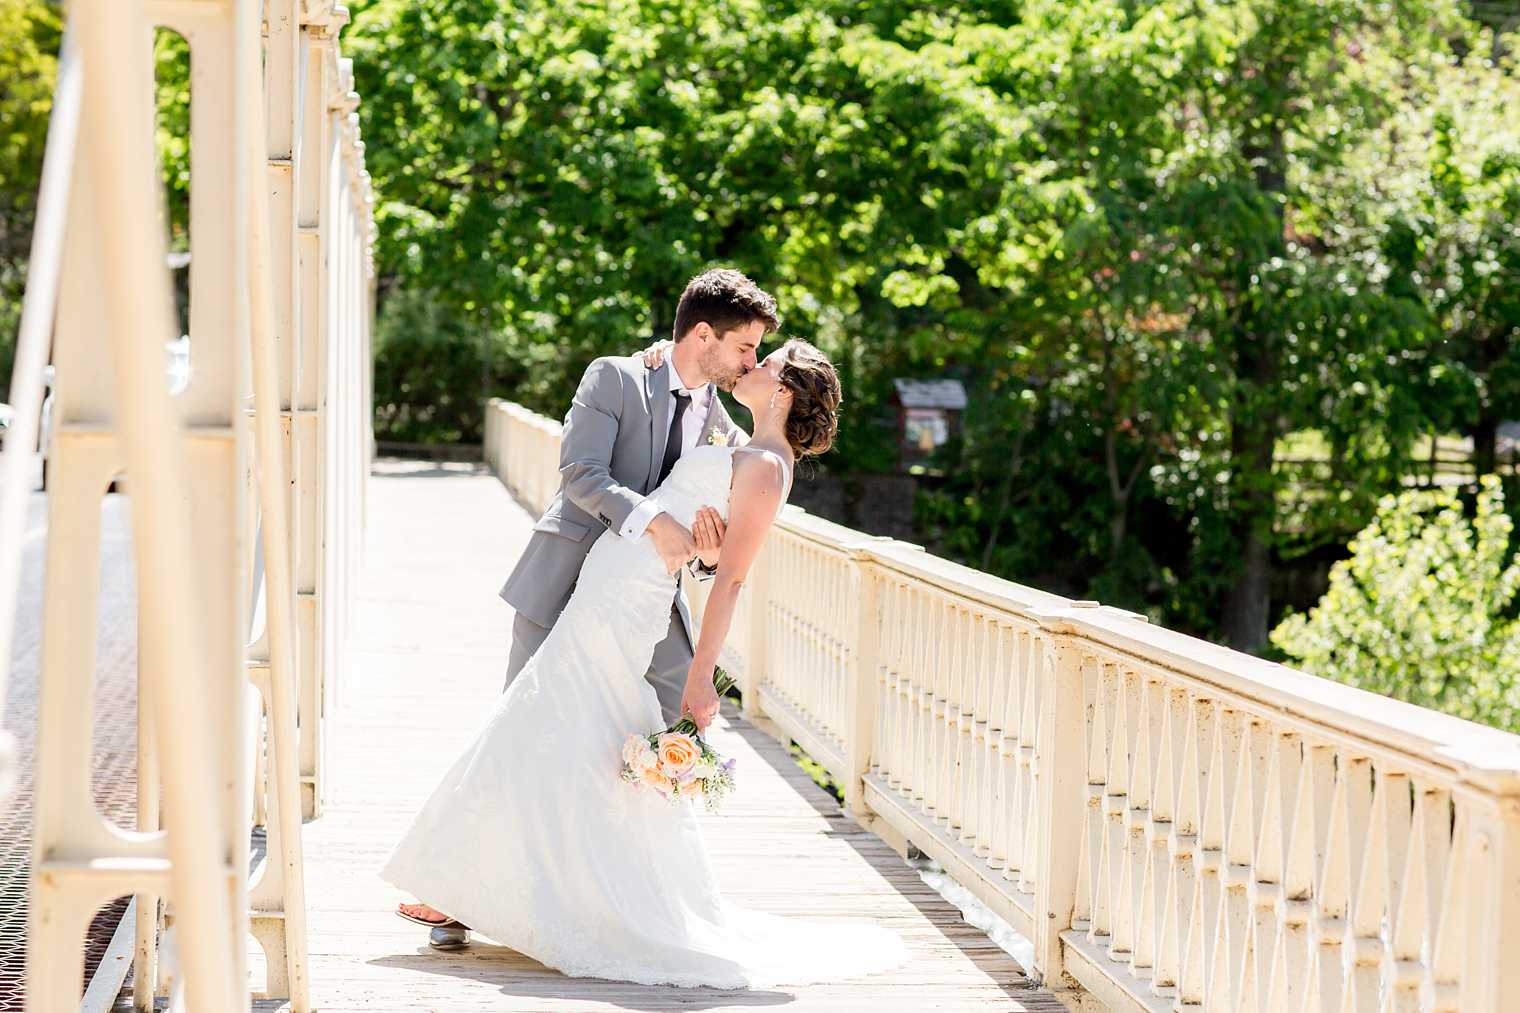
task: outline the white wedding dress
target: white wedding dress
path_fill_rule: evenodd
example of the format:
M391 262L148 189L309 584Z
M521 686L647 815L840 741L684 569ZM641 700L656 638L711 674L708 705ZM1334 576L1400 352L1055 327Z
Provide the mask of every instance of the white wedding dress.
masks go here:
M576 589L550 636L494 706L483 726L423 806L381 873L386 880L483 935L570 975L679 986L758 987L844 979L899 966L907 959L905 944L895 932L865 924L799 921L736 907L720 895L691 802L671 803L618 777L625 737L665 727L655 692L644 676L656 644L667 631L674 584L648 538L628 540L609 530L588 553ZM702 446L685 453L655 495L661 508L688 527L702 505L711 505L727 519L734 450L724 446Z

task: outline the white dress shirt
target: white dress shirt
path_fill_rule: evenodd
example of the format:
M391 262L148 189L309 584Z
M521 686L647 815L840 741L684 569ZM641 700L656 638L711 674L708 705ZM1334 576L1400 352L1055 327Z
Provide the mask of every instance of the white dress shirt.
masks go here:
M700 438L709 409L712 386L706 383L696 388L685 388L674 363L667 361L667 371L671 394L664 414L657 424L668 433L672 413L676 407L676 394L685 394L692 399L681 421L681 455L693 449ZM643 536L649 524L658 513L657 503L647 498L630 513L618 533L624 538L635 539Z

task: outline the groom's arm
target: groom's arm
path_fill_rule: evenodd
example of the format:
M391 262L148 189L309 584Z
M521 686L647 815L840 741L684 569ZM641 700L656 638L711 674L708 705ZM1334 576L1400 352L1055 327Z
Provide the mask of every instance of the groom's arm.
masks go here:
M562 430L560 468L566 498L611 529L622 531L633 512L645 502L645 496L617 482L611 475L610 464L621 419L624 377L615 360L604 358L593 361L583 376ZM647 523L647 533L669 572L674 573L697 551L691 533L667 514L657 513Z
M620 529L634 510L646 499L643 495L617 482L611 475L610 463L618 432L623 401L622 374L613 360L603 358L592 361L585 372L573 400L562 431L560 467L566 497L583 510L609 527Z

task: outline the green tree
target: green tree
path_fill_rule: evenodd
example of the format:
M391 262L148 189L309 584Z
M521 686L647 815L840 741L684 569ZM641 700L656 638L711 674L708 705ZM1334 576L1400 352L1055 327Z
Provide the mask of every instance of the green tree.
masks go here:
M1376 365L1418 330L1418 307L1354 257L1338 257L1299 221L1317 202L1312 170L1338 164L1349 138L1371 127L1389 107L1383 79L1366 74L1356 54L1366 49L1385 53L1390 61L1449 52L1448 34L1462 25L1454 4L1411 2L1376 5L1313 0L1266 0L1195 8L1183 37L1196 40L1185 61L1189 148L1179 160L1178 210L1184 210L1195 256L1178 263L1196 283L1192 324L1211 333L1226 392L1223 408L1228 454L1216 459L1228 490L1229 534L1239 560L1221 615L1222 634L1233 646L1254 651L1266 645L1274 551L1280 544L1276 513L1284 479L1274 462L1276 445L1287 432L1324 422L1334 401L1332 418L1347 423L1341 441L1388 442L1374 411L1382 387Z
M51 110L63 16L57 4L37 0L0 0L0 392L8 390L20 313L48 120Z
M1309 225L1339 257L1361 259L1422 307L1430 325L1390 363L1403 405L1390 405L1390 414L1404 416L1411 405L1436 435L1458 430L1472 437L1477 473L1495 470L1497 424L1520 403L1520 291L1512 282L1520 268L1520 239L1512 227L1520 208L1520 128L1512 111L1520 105L1520 85L1513 58L1488 33L1470 30L1461 37L1455 53L1393 62L1377 51L1361 53L1365 73L1384 83L1390 115L1357 134L1337 166L1324 168L1313 183L1320 195Z
M1458 384L1459 396L1439 398L1436 410L1455 408L1459 424L1473 440L1473 463L1479 475L1495 471L1498 424L1520 411L1520 268L1520 144L1516 109L1520 107L1520 84L1512 55L1494 63L1489 42L1481 39L1461 60L1436 65L1426 74L1405 78L1420 85L1411 100L1401 104L1400 128L1386 128L1387 168L1400 172L1397 228L1412 288L1418 286L1437 326L1438 339L1427 352L1425 366L1437 378L1445 377Z
M1045 191L1036 135L951 42L954 27L920 15L906 44L816 8L764 10L750 4L670 1L651 8L620 5L377 3L359 9L348 44L356 59L370 163L381 192L381 267L399 287L425 289L528 371L516 397L557 412L587 358L667 333L684 278L711 262L733 262L763 280L783 301L787 328L814 336L840 362L852 395L840 455L883 464L885 442L869 421L894 370L991 359L998 370L1008 363L1006 290L1031 275L1057 235L1050 222L1061 187Z
M1513 524L1506 514L1501 484L1495 475L1483 476L1471 520L1454 490L1416 490L1383 499L1373 522L1351 542L1351 557L1332 568L1329 592L1311 612L1290 616L1272 632L1272 642L1314 674L1506 729L1520 731L1520 621L1513 616L1516 593L1520 588L1520 558L1509 548Z
M513 382L512 396L557 415L586 359L665 334L684 278L714 261L743 267L779 295L787 329L815 338L841 365L849 398L836 464L880 470L894 466L889 426L878 425L893 375L948 374L966 377L975 400L941 486L925 495L925 540L967 561L1024 580L1060 556L1063 588L1138 605L1251 650L1265 646L1274 566L1294 553L1339 544L1366 521L1412 439L1461 392L1456 384L1427 393L1410 363L1429 352L1435 311L1428 286L1397 266L1398 222L1381 190L1367 188L1364 234L1350 242L1336 206L1363 180L1362 143L1413 98L1397 86L1403 66L1439 66L1474 38L1453 0L1254 0L1225 6L1177 0L944 4L660 0L655 5L374 0L360 5L344 46L355 56L369 157L379 190L383 310L415 319L418 298L460 351L450 363L479 362L479 385L452 393L456 403ZM1334 495L1298 504L1285 525L1278 504L1295 496L1295 477L1274 460L1282 436L1319 428L1331 450Z

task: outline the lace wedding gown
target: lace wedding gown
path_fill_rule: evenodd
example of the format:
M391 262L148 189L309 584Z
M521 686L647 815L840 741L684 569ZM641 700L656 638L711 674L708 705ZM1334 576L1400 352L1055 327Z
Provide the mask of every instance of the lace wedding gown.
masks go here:
M483 726L422 807L381 873L386 880L482 934L567 974L674 986L759 987L849 978L898 966L906 960L905 944L894 932L867 924L798 921L736 907L720 895L691 802L672 804L618 777L623 742L630 732L654 732L665 727L654 689L644 677L655 646L667 631L674 584L648 538L628 540L609 530L597 540L584 564L576 589L550 636L494 706ZM706 445L685 453L655 495L662 509L689 527L701 505L712 505L726 520L734 450Z

